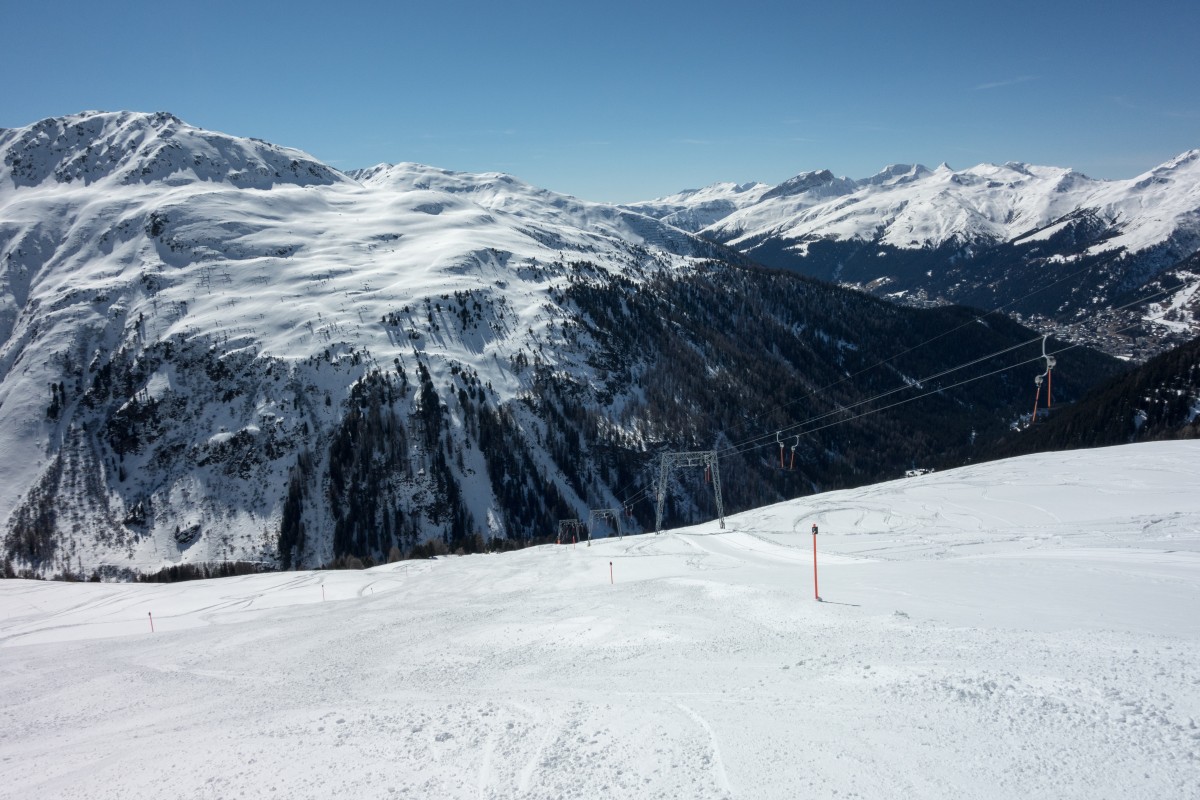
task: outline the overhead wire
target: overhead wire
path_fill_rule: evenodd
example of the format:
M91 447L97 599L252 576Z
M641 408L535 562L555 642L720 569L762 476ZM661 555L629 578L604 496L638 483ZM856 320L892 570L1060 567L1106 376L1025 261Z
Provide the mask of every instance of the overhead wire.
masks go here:
M843 406L782 428L750 438L724 448L718 452L718 457L727 457L777 443L778 434L788 431L790 435L807 435L893 408L1022 366L1042 360L1044 356L1040 355L946 386L941 386L916 396L806 430L796 430L812 423L877 401L884 398L1000 356L1043 339L1043 334L946 369L932 375L899 386L847 406ZM989 312L972 320L831 384L827 388L832 387L949 334L980 321L993 312ZM1173 287L1166 288L1118 307L1104 310L1098 313L1122 311L1139 304L1150 302L1159 297L1184 287L1186 282ZM649 494L653 488L652 484L645 487L624 501L626 508ZM1053 356L1085 345L1079 341L1048 354ZM1114 331L1118 333L1135 328L1136 324ZM776 408L782 409L791 403Z
M937 379L1044 339L1045 335L1039 335L1030 339L959 364L928 376L908 382L847 406L842 406L800 422L755 436L741 442L730 445L722 449L721 453L734 452L744 445L759 442L763 444L774 443L776 435L839 413L879 400L896 393ZM1162 289L1152 294L1118 307L1105 310L1112 312L1118 312L1139 304L1151 301L1158 297L1183 287L1185 283L1178 286ZM1043 356L1039 356L1033 360L1040 360Z
M806 435L867 416L894 408L901 405L936 394L1016 368L1041 361L1045 356L1040 355L976 376L945 386L940 386L918 395L846 418L837 420L818 427L800 431L798 435ZM769 441L748 445L728 454L732 455L747 452L774 442ZM1075 342L1047 354L1053 356L1084 346L1082 342ZM1138 323L1117 330L1118 333L1138 327Z
M738 430L765 416L773 411L781 411L808 398L824 392L918 349L976 323L980 323L987 317L997 313L1006 308L1073 278L1091 269L1090 265L1059 278L1051 283L1013 299L953 328L949 329L898 352L887 358L883 359L822 387L813 389L806 394L741 422L733 430ZM617 496L639 481L635 478L613 494ZM626 501L627 504L634 501Z
M825 386L811 390L806 394L786 403L782 404L740 423L735 430L742 428L774 411L780 411L817 394L824 392L865 373L976 323L980 323L986 318L1022 301L1071 279L1093 268L1092 264L1061 277L1051 283L1013 299L953 328L949 329L846 376Z
M1029 340L1018 343L925 377L919 378L848 405L841 405L834 409L812 417L802 422L793 424L726 447L720 453L737 451L742 445L765 439L770 444L770 436L783 433L809 423L853 409L866 404L872 403L896 393L921 385L969 367L1005 354L1041 340L1043 336L1038 336Z
M976 323L980 323L987 317L997 313L1008 307L1069 280L1093 268L1091 264L1061 277L1051 283L1013 299L953 328L949 329L846 376L823 387L812 389L808 393L741 422L733 430L738 430L774 411L781 411L808 398L824 392L898 358ZM635 478L616 491L613 496L617 496L639 481ZM627 505L633 501L628 499Z

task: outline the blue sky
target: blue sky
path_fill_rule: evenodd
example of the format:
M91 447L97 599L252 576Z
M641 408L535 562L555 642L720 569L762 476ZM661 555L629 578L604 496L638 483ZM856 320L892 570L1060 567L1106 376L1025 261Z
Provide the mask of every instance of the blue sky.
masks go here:
M1127 178L1200 144L1200 4L1157 0L1114 7L1077 2L929 3L913 9L893 2L799 3L500 2L344 3L158 2L34 4L6 0L0 128L87 109L169 111L197 126L299 148L341 169L408 160L464 171L504 170L539 186L593 200L631 202L723 180L779 182L801 171L827 168L842 176L865 177L892 163L968 165L1013 160L1073 167L1097 178Z

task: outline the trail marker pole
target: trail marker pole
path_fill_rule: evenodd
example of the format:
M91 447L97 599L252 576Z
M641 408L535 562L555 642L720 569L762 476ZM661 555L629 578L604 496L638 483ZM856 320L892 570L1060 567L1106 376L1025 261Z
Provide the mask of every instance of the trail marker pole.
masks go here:
M821 600L819 593L818 582L817 553L817 541L818 529L815 522L812 527L813 555L814 596L817 601Z
M325 588L323 584L321 585L322 597L322 601L324 602L326 598L325 597Z
M152 634L155 630L152 616L152 612L148 612L149 621L150 627Z
M613 575L613 563L614 562L610 561L610 585L615 583L615 581Z

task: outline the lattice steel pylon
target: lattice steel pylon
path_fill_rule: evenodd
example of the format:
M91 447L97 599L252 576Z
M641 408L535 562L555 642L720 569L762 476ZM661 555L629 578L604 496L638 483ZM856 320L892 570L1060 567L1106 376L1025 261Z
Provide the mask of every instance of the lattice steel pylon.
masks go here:
M719 521L721 530L725 528L720 476L717 450L663 453L661 457L659 479L656 492L657 496L656 518L655 533L660 533L669 476L674 467L704 466L710 471Z
M558 535L557 540L559 544L565 543L568 538L572 534L578 534L586 530L582 521L577 519L564 519L559 521Z
M618 510L609 508L607 509L589 509L588 534L589 547L595 525L596 519L608 519L612 521L618 533L619 538L623 539L623 532L621 520L621 515Z

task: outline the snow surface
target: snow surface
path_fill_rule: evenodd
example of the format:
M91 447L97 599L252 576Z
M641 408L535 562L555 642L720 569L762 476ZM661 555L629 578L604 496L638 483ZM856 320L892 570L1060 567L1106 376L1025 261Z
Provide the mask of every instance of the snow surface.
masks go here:
M1024 457L792 501L692 528L577 546L545 546L515 553L399 563L360 572L296 572L168 585L0 582L0 798L254 797L654 797L1191 798L1200 796L1200 494L1200 442L1169 442ZM811 523L819 524L821 603L813 601Z

